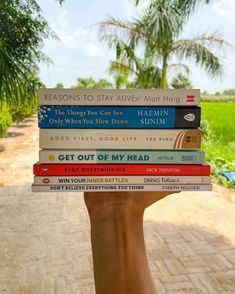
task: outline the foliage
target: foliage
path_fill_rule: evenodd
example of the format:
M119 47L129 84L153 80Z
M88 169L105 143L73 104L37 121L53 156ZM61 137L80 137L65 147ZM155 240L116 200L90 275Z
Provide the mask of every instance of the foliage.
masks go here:
M35 106L37 102L37 89L42 86L37 76L39 62L50 62L49 58L44 55L41 50L43 39L50 36L55 37L42 15L41 9L36 0L5 0L0 2L0 88L1 131L0 137L5 132L11 121L11 113L14 120L19 121L20 119L28 116L35 112ZM61 4L64 0L56 0Z
M202 112L202 126L203 140L202 149L206 152L206 156L207 160L211 165L212 169L212 174L214 181L220 184L231 187L231 184L219 173L227 171L235 172L235 126L233 122L235 114L235 103L205 103L201 102Z
M35 0L5 0L0 2L0 25L2 29L0 31L0 105L5 101L10 105L16 105L25 101L30 101L33 96L34 96L39 84L36 78L35 79L39 61L49 61L40 49L44 38L48 37L52 34L47 23L41 13L41 9Z
M216 158L211 158L210 162L211 168L211 173L213 181L217 182L217 183L222 185L226 187L235 189L235 188L231 182L227 180L224 176L221 175L221 172L235 172L235 164L233 163L227 162L225 158L221 157L214 157Z
M28 117L29 117L36 113L37 111L38 104L37 103L33 104L33 103L31 104L27 104L16 106L15 107L10 109L10 111L12 118L13 122L17 122L17 123Z
M228 95L231 96L229 95L235 96L235 89L228 89L223 91L223 95Z
M172 88L177 89L191 89L193 88L191 82L186 76L181 73L180 73L175 77L173 78L171 84Z
M55 88L60 89L64 88L64 87L63 83L57 83L55 87Z
M109 69L110 73L114 75L115 80L116 84L116 88L121 88L122 85L126 88L145 88L143 89L152 88L158 88L160 81L160 71L158 67L153 65L152 57L145 54L144 58L140 58L136 56L134 51L132 48L125 46L124 50L126 55L128 59L128 64L126 64L125 58L120 59L120 61L112 61ZM128 79L130 75L133 77L133 81L131 83Z
M93 77L90 77L86 78L77 78L77 84L71 87L74 88L80 88L97 89L112 88L112 84L111 82L107 80L102 78L96 81Z
M226 96L222 95L218 96L210 95L206 95L204 96L205 95L201 96L201 101L204 102L235 102L235 96Z
M0 138L4 136L4 135L7 131L7 130L10 126L12 122L12 118L10 113L9 112L7 107L6 104L4 104L1 111L0 112Z
M108 42L109 46L116 51L116 61L125 64L131 71L140 72L136 65L137 61L136 54L140 48L143 53L143 57L147 55L151 63L147 66L157 68L160 73L160 88L168 88L167 77L171 60L192 61L204 69L211 77L216 77L222 75L222 65L217 54L220 49L221 51L229 45L217 32L210 34L202 33L189 39L179 39L186 23L191 15L200 4L206 4L211 1L187 0L168 0L162 1L156 0L152 0L144 11L142 15L138 16L131 20L122 20L111 17L99 23L101 40ZM140 1L135 1L137 5ZM144 63L142 58L142 64Z

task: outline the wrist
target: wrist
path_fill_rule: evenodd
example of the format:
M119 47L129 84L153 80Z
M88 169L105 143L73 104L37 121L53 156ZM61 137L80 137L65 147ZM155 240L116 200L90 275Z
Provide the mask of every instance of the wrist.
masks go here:
M131 223L134 221L141 220L142 222L144 210L140 209L135 205L132 204L134 203L129 203L128 201L116 200L115 202L111 201L107 201L106 203L102 203L101 205L96 205L88 209L91 223L104 222L109 221L111 220L115 222L117 221L127 223Z

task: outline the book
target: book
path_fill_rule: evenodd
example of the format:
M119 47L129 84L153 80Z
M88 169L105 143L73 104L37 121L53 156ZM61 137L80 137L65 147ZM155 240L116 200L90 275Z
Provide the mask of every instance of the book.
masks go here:
M35 176L83 176L91 176L132 175L159 175L163 176L167 175L174 176L210 176L210 164L194 165L186 165L180 164L176 165L164 164L138 164L134 165L128 164L46 164L36 163L33 168Z
M42 149L106 149L200 149L201 143L201 131L198 129L190 129L184 130L180 129L152 130L141 130L130 129L126 130L118 129L114 131L107 129L39 129L39 147Z
M32 185L32 191L35 192L105 192L116 191L114 192L132 191L138 192L145 191L182 191L212 191L212 184L200 185L193 184L195 185L49 185L45 186L39 185Z
M151 185L182 184L210 184L211 180L209 176L51 176L47 177L43 176L34 176L34 185L67 185L88 184L88 185L92 184L96 185L99 184L103 185L118 184L118 185L123 184L135 185L139 184L143 185Z
M172 164L201 164L205 162L205 152L201 150L70 150L43 149L39 151L39 162L42 163L122 163L135 164L139 163Z
M165 90L159 89L93 89L39 89L39 105L114 105L118 106L127 105L156 106L160 105L164 106L185 105L199 105L200 95L200 90L196 89L167 89Z
M148 107L138 106L67 106L43 105L39 107L38 116L38 124L39 128L72 128L95 129L97 128L108 129L163 129L179 128L190 129L200 127L200 107L172 107L152 106Z

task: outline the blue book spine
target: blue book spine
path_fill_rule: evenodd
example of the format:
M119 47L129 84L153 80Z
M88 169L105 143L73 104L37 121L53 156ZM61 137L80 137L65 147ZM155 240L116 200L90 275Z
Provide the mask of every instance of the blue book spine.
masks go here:
M131 106L125 107L111 106L113 107L105 106L46 106L44 105L39 107L38 118L40 128L73 128L94 129L98 128L113 129L151 129L192 128L197 128L200 124L200 107L169 107L153 106L147 107Z

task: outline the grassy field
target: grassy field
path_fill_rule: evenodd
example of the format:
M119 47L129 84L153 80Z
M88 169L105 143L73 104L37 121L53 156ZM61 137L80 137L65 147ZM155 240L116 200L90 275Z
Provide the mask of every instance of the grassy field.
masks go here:
M203 142L205 146L210 145L209 152L214 154L216 156L221 156L228 159L230 162L235 160L235 103L223 103L219 102L215 103L209 102L201 102L202 112L202 119L204 119L208 122L209 126L209 130L211 131L211 139L213 144L208 144L211 142Z
M207 160L212 164L214 176L218 179L219 172L224 171L235 171L235 103L227 102L201 102L202 114L202 121L206 121L208 124L208 128L204 128L206 133L203 140L202 148L206 153Z

